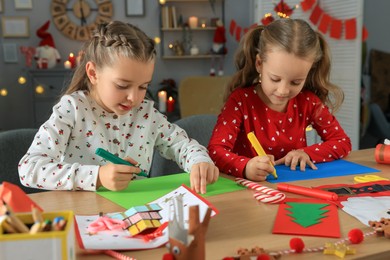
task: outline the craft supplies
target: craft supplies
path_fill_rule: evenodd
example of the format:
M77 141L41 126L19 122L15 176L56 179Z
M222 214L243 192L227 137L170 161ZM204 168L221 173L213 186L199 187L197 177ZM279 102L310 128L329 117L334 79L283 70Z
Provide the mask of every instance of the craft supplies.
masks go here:
M307 196L326 200L330 200L337 201L339 196L335 193L327 191L325 191L317 189L308 188L301 186L294 185L290 184L280 183L278 184L277 185L277 189L283 191L285 191L293 193Z
M96 154L109 161L115 164L122 164L131 166L138 167L138 165L134 165L127 161L122 159L107 151L101 148L99 148L95 151L95 155ZM135 175L146 177L147 177L147 174L143 171L141 169L141 172Z
M247 134L247 137L251 143L253 147L258 155L259 156L266 156L266 154L264 150L256 137L254 133L255 132L251 132ZM273 170L272 174L276 180L278 177L276 173L276 169L274 168L274 172ZM270 161L271 166L274 167L274 166Z
M235 181L239 184L247 187L256 191L258 191L253 195L255 199L261 202L268 203L279 203L283 202L286 197L287 196L283 193L273 189L245 179L240 178L236 178Z

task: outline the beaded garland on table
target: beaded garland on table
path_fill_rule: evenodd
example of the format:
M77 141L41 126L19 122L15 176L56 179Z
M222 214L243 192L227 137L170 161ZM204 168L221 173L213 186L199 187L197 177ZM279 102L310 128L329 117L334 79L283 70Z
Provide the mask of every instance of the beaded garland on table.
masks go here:
M340 240L334 243L327 243L323 246L318 247L306 248L302 239L300 238L292 238L290 241L290 249L268 252L262 248L257 246L251 249L243 248L239 248L237 251L238 256L222 258L224 260L247 259L254 259L251 257L257 257L256 260L277 259L284 255L295 253L323 252L324 254L335 255L343 259L347 255L356 253L355 249L349 246L349 244L359 244L367 237L374 235L383 236L390 239L390 218L382 218L378 221L369 221L369 225L375 230L370 232L364 233L359 229L353 229L348 233L348 237ZM236 178L235 181L239 184L247 187L256 191L254 198L260 202L269 203L282 203L286 196L285 194L254 182L240 178Z
M369 225L375 230L370 232L364 233L359 229L353 229L349 231L347 239L346 237L334 243L327 243L323 246L318 247L306 248L302 239L300 238L292 238L290 241L290 249L269 252L257 246L250 250L246 248L239 248L237 252L238 256L222 258L224 260L247 259L253 259L250 257L257 257L256 260L277 259L287 254L300 253L323 252L323 254L334 255L343 258L348 255L357 253L355 249L349 246L349 244L358 244L363 242L364 238L375 235L380 237L383 236L390 239L390 218L381 218L380 221L370 221Z

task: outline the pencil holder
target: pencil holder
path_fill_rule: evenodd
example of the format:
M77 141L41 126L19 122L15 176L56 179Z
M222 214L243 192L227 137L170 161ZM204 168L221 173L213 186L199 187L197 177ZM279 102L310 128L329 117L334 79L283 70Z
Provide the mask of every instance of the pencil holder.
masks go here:
M390 164L390 145L383 144L379 144L376 146L375 153L375 159L378 163L389 164Z
M30 260L54 259L71 260L76 259L75 252L76 251L75 244L74 219L74 215L72 211L63 211L59 212L54 212L42 213L43 219L52 221L57 217L62 217L66 222L64 229L57 231L48 231L38 232L34 234L26 233L5 233L5 217L0 223L0 259L32 259ZM31 213L24 214L14 214L27 226L31 226L34 222Z

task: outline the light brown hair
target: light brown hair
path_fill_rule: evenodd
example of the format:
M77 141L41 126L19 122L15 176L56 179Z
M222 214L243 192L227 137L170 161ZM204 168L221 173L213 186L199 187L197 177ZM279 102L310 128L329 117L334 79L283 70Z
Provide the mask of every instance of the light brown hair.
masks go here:
M233 76L227 87L225 94L225 102L228 97L236 88L243 87L248 87L258 83L259 77L255 64L256 60L256 55L259 55L263 63L267 60L267 54L270 49L277 49L282 50L301 58L312 58L314 62L308 74L303 90L309 90L316 94L324 104L326 104L334 113L341 105L344 98L344 93L338 86L330 82L330 70L331 64L330 55L330 51L327 43L321 34L314 31L306 21L299 19L279 19L266 26L261 25L253 28L247 32L240 43L235 55L235 64L237 71Z
M137 27L133 25L118 21L111 21L110 23L104 24L100 24L97 29L93 34L91 39L85 43L81 51L82 54L80 62L75 71L73 77L69 86L65 92L65 94L70 94L76 91L81 90L90 91L90 84L86 72L85 65L90 61L94 63L97 68L101 68L104 66L113 66L118 57L125 57L143 62L148 62L153 60L156 56L155 42Z

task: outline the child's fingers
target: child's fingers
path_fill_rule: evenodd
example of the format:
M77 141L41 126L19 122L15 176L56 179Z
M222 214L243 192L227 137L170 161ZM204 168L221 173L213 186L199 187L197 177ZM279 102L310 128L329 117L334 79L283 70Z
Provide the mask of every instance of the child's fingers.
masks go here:
M200 187L200 180L199 171L195 170L196 171L191 171L190 176L191 188L193 191L194 189L196 193L199 193Z

